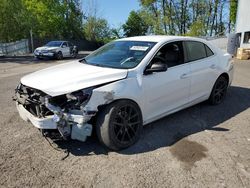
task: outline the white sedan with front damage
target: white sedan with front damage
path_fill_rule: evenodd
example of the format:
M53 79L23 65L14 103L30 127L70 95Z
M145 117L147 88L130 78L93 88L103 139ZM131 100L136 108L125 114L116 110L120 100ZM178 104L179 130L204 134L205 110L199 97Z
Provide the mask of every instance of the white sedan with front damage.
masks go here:
M16 90L16 105L20 115L24 120L29 121L46 135L50 135L50 132L57 131L63 139L71 138L83 141L95 130L101 143L113 150L123 149L135 143L139 138L144 125L177 111L207 100L214 105L222 103L225 98L227 90L233 79L233 66L230 55L225 53L205 40L188 37L166 36L144 36L120 39L109 43L79 61L62 64L38 71L23 77Z
M65 57L71 57L76 58L78 53L78 48L70 42L68 41L50 41L45 45L41 47L36 48L34 52L34 56L38 59L47 58L52 58L60 60L64 58Z

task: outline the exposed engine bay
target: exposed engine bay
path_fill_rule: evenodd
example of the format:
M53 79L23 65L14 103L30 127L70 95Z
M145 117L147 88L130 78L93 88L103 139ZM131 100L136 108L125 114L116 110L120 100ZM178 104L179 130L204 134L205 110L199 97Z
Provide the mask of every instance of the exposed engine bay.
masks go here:
M58 96L52 97L41 91L24 85L23 84L19 84L15 91L16 94L14 100L16 100L18 109L20 114L23 119L27 121L31 121L37 128L41 129L43 133L47 133L56 128L59 132L62 138L66 139L70 138L82 141L85 141L87 136L90 136L92 131L92 125L88 123L93 116L95 115L96 111L86 111L84 108L86 104L89 100L91 96L93 88L88 88L67 94L62 95ZM45 126L45 121L49 121L53 122L56 126L52 126L47 129L43 125L43 119ZM28 117L27 112L33 115L35 117ZM34 121L38 121L39 118L39 123Z

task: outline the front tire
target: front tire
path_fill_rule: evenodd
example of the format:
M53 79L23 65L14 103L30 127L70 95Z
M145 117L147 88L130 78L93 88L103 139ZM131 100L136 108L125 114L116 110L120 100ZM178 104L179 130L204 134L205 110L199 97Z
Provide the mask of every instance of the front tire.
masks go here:
M63 59L63 55L61 51L59 51L56 55L56 59L58 60L62 60Z
M96 129L97 135L101 143L110 149L115 150L120 150L128 147L132 145L139 140L141 134L142 128L142 117L141 112L138 106L134 102L127 100L120 100L107 105L104 109L100 111L99 115L97 117Z
M223 102L226 96L228 85L228 81L224 76L220 76L216 81L215 83L209 99L210 104L215 105L217 105Z

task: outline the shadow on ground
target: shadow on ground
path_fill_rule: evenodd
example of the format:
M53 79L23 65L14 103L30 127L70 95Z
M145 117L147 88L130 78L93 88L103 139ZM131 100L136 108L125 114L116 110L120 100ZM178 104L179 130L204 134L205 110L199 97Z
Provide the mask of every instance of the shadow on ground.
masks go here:
M217 106L212 106L204 102L189 108L168 116L150 124L145 126L143 133L140 139L136 144L131 147L124 150L117 152L119 153L128 155L141 153L148 152L158 149L162 147L166 147L171 146L180 140L188 136L205 130L216 131L231 131L225 127L220 127L219 124L223 123L231 118L244 111L250 107L250 89L239 87L233 86L230 87L225 101L221 104ZM76 141L64 142L66 141L59 141L55 142L59 148L66 149L73 155L79 156L84 155L97 154L107 154L109 151L100 144L99 143L95 135L90 138L84 143Z

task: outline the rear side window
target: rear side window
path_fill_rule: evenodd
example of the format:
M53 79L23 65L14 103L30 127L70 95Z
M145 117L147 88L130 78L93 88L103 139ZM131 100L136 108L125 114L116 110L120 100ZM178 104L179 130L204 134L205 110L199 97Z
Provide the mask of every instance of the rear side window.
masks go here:
M206 45L204 43L205 46L207 57L214 55L214 54L210 48Z
M185 43L187 52L188 54L188 61L193 61L205 58L207 57L205 46L203 43L195 41L186 41Z

